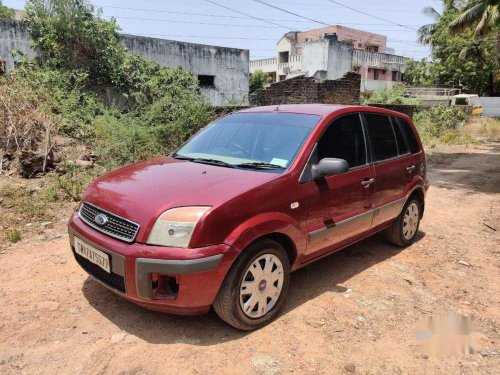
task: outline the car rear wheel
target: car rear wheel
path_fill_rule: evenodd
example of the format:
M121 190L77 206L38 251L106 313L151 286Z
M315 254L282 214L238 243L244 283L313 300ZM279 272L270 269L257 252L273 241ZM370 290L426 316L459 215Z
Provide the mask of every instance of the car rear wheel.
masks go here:
M386 237L389 242L395 245L402 247L408 246L414 242L420 223L422 206L420 201L415 197L411 197L407 202L398 218L386 232Z
M243 330L250 330L258 328L266 324L276 316L285 298L288 288L290 272L289 262L285 249L278 243L267 238L256 242L248 247L234 263L224 281L213 305L216 312L222 320L234 327Z

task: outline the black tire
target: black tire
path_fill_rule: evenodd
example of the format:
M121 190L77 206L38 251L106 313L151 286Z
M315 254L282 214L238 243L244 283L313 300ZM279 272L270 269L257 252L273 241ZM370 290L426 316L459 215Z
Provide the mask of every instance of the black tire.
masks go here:
M400 247L406 247L412 244L415 240L419 228L420 222L422 215L422 204L419 199L415 197L411 197L406 203L402 211L398 217L391 226L391 227L386 230L385 233L386 240L390 243ZM415 232L411 237L407 238L404 234L404 218L406 213L408 209L412 204L415 204L418 211L418 220Z
M269 239L263 239L253 243L246 249L242 253L236 260L227 274L215 300L213 304L214 309L219 317L228 324L238 329L247 331L259 328L270 322L276 315L279 311L284 301L287 294L290 276L290 266L287 254L283 247L278 243ZM271 254L277 257L281 261L283 270L283 282L280 295L272 308L263 316L259 318L251 318L245 314L240 304L240 287L247 270L254 261L266 254Z

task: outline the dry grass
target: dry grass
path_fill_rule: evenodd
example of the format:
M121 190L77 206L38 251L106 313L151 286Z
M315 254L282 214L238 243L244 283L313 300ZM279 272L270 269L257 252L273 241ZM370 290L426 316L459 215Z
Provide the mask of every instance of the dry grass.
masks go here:
M481 118L471 120L464 128L465 132L475 138L481 141L494 141L500 139L500 119L494 118Z

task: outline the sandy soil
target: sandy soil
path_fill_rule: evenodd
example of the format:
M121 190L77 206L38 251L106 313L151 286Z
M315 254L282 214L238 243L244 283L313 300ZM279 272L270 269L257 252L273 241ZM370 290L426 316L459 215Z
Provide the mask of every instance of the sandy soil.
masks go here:
M500 235L500 142L471 147L458 146L435 152L429 167L432 186L428 195L426 211L417 243L404 250L388 245L378 236L331 256L292 275L291 289L282 314L271 324L255 332L243 333L224 325L213 312L201 317L180 317L147 311L121 299L92 280L78 267L70 252L63 222L57 224L50 233L16 244L0 252L0 374L95 374L224 373L263 374L298 373L423 374L500 374ZM475 316L477 329L473 336L473 355L431 351L422 339L422 319L441 314Z

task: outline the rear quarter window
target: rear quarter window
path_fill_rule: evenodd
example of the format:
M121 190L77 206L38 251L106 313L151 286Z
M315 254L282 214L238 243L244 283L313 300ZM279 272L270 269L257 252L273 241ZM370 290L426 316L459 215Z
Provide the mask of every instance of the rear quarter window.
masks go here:
M405 139L412 154L417 153L420 151L420 147L413 130L412 129L409 123L405 120L400 118L396 118L397 123L399 126L399 128Z

